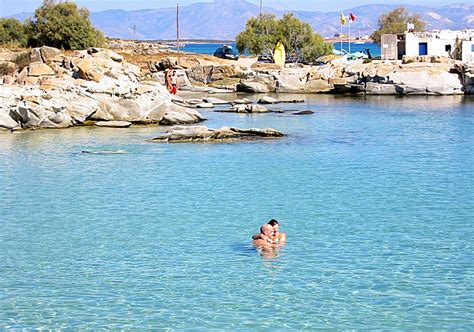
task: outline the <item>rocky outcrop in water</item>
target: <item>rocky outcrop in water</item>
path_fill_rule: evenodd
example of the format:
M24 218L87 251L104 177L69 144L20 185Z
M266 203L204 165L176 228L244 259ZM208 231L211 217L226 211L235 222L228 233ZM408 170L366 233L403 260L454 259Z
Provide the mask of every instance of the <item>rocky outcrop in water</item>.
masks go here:
M171 128L165 133L151 140L151 141L156 142L182 143L191 142L225 142L245 140L250 140L270 138L276 138L283 137L284 134L271 128L260 129L256 128L247 129L243 129L232 127L223 127L219 129L213 129L203 126L177 126Z
M3 78L0 87L0 128L14 129L27 128L63 128L83 124L87 121L126 121L132 123L153 123L165 125L192 124L204 120L198 111L173 103L171 96L163 85L153 80L142 80L139 67L124 61L122 56L110 50L93 48L85 51L77 51L67 56L55 48L43 47L31 50L29 54L15 55L35 61L25 63L23 68L14 63L18 67L7 79ZM0 52L11 60L16 60L9 52Z

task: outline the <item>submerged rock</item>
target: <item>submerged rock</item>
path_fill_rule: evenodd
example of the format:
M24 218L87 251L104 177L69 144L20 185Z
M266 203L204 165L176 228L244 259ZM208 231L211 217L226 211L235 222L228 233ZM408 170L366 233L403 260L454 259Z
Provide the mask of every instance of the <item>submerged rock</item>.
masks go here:
M314 114L314 112L310 110L302 110L304 111L294 112L293 115L309 115Z
M125 154L129 153L125 150L104 150L94 151L85 150L81 151L82 154L86 154L101 155L105 155L112 154L110 155L119 154Z
M280 100L279 103L303 103L306 101L303 99L292 99L288 100Z
M274 129L270 128L258 129L259 128L243 129L232 127L224 127L217 129L213 129L203 126L176 126L171 128L165 133L151 140L151 141L156 142L182 143L187 142L221 142L258 139L267 138L274 138L283 137L284 134Z
M213 103L207 102L202 102L204 103L199 103L195 105L197 109L198 108L214 108L214 107Z
M120 128L127 128L131 126L132 124L131 122L125 121L99 121L95 123L95 125L101 127Z
M248 104L238 104L233 106L232 107L231 109L223 110L219 110L219 112L241 113L267 113L272 111L262 105Z
M228 101L213 97L207 97L202 100L207 103L212 103L214 105L221 105L230 104L230 102Z
M250 99L244 98L242 99L237 99L232 102L232 104L250 104L253 102L249 100Z

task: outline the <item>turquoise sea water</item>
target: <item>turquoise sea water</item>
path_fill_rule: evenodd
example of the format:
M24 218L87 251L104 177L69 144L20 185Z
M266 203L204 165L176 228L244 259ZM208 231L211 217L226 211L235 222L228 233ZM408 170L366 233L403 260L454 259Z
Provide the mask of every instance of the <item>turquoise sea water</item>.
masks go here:
M218 47L222 46L222 44L214 43L210 43L206 44L186 44L181 50L186 52L206 54L213 54ZM372 43L367 43L361 44L351 43L351 52L355 52L359 51L364 53L367 48L371 51L372 56L380 56L381 52L380 45ZM341 49L341 43L334 43L334 49L339 50ZM350 49L348 43L343 43L342 48L347 51ZM236 49L235 42L230 44Z
M83 128L0 133L0 330L17 329L215 329L305 329L474 330L473 209L474 194L474 101L472 97L434 97L424 98L307 96L306 104L279 104L275 109L294 110L313 109L314 115L294 116L291 112L253 115L222 114L203 110L207 126L272 127L289 134L284 139L226 144L160 144L146 142L163 129L155 126L125 129ZM250 246L250 237L269 218L278 218L289 240L283 249L263 256ZM82 150L94 151L126 149L126 154L80 154Z
M380 56L381 56L381 50L380 45L379 45L375 43L366 43L358 44L354 42L351 43L349 48L349 44L349 43L346 42L342 43L342 49L348 52L350 48L350 53L361 52L365 53L366 50L369 49L373 57ZM334 43L334 49L337 50L341 50L341 43Z

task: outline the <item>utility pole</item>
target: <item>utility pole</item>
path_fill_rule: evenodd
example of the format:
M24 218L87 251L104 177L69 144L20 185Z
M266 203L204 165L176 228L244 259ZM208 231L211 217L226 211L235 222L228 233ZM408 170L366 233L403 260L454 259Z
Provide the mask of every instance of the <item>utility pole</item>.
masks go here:
M176 12L176 43L178 59L179 62L179 50L180 46L179 41L180 38L179 33L179 3L177 3Z
M262 16L262 10L263 4L263 0L260 0L260 11L259 16Z

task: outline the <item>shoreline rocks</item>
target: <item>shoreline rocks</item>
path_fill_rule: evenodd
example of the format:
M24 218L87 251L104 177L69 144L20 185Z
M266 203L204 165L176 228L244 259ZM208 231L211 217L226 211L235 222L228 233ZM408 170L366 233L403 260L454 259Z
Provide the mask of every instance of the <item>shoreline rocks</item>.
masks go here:
M245 70L243 64L249 62L250 58L243 57L239 70L237 64L225 64L222 59L217 59L213 62L203 55L202 59L196 58L192 61L184 59L185 70L181 70L186 77L187 84L199 84L199 89L203 89L203 84L209 87L221 87L243 93L304 93L357 94L361 93L369 95L411 95L415 94L430 95L447 95L468 94L472 93L472 74L469 65L447 58L437 56L415 57L407 57L402 61L387 62L378 60L368 63L358 60L348 63L344 63L336 57L326 64L318 66L311 66L305 65L280 67L273 64L257 63L251 63ZM174 63L175 59L171 57L169 62ZM222 70L229 67L233 70ZM219 75L213 75L217 71Z
M256 93L322 93L341 94L394 95L455 95L472 93L472 77L471 68L466 65L462 68L453 64L437 63L385 64L381 63L357 64L331 64L318 67L287 68L271 72L256 72L253 76L242 79L236 87L237 92ZM264 100L260 103L272 103Z
M175 68L178 75L180 90L206 94L230 92L271 93L317 93L383 95L458 95L474 93L474 65L439 57L407 57L401 62L389 62L376 61L369 63L356 62L344 64L336 59L322 66L288 66L284 68L270 64L251 63L256 59L243 57L243 62L231 62L205 55L195 57L186 55L162 57L148 70L126 61L135 52L120 54L109 49L94 48L66 53L49 46L16 52L0 48L0 62L4 69L0 82L0 128L11 130L34 128L63 128L98 121L126 121L132 123L170 125L199 123L204 120L196 108L208 108L229 104L233 105L230 110L218 110L224 112L249 113L264 113L272 111L261 105L303 101L277 99L265 96L255 105L244 99L231 102L216 98L204 97L186 101L170 95L164 85L164 68ZM153 48L153 57L160 52L157 48ZM136 53L143 57L147 50Z
M29 53L23 52L21 56L35 61L28 63L5 83L5 78L0 86L0 128L10 129L51 128L64 128L82 124L89 120L99 122L98 126L120 126L113 121L125 121L131 123L168 125L187 124L194 124L204 120L199 112L173 102L172 96L163 85L155 81L142 79L139 67L126 62L121 55L106 49L93 48L83 51L77 51L67 56L56 49L49 47L32 49ZM9 52L2 52L8 58L14 57Z

